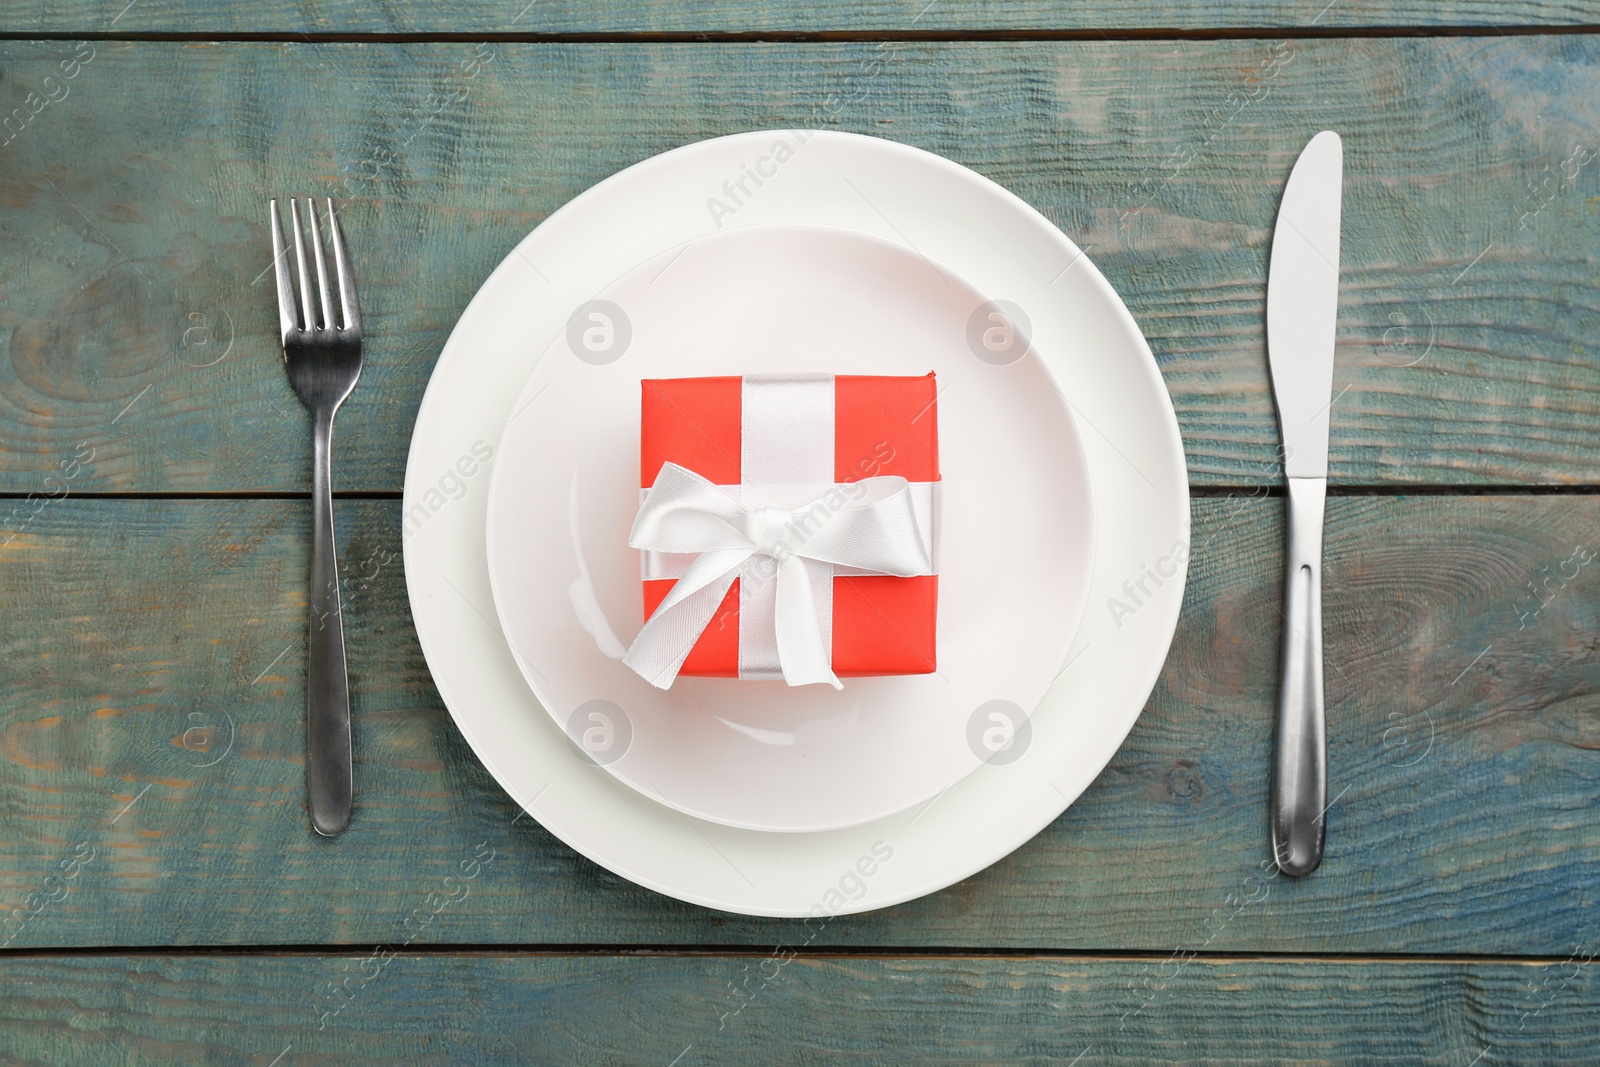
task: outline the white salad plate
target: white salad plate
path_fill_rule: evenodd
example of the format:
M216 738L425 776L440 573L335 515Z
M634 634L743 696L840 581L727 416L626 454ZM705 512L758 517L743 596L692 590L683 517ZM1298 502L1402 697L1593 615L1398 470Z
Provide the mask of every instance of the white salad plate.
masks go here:
M575 743L624 783L694 817L756 830L814 832L868 823L930 800L1000 751L1060 672L1085 605L1092 564L1092 504L1086 455L1067 404L1040 356L988 301L953 272L902 245L848 229L802 225L735 227L658 254L601 291L539 359L516 401L493 463L487 520L490 581L503 630L533 694ZM679 676L669 689L655 688L621 661L644 622L639 552L627 544L640 501L640 379L782 374L925 375L932 370L939 396L923 425L937 426L939 463L937 669L930 674L846 678L840 690L817 684L790 687L782 681ZM514 322L521 309L508 306L498 314Z
M514 800L569 846L622 877L680 899L733 912L776 916L833 915L884 907L941 889L999 860L1053 821L1099 774L1130 731L1158 677L1177 622L1187 568L1189 525L1186 470L1175 414L1154 359L1127 309L1088 258L1042 215L990 180L931 153L875 138L830 132L768 131L702 141L646 160L594 186L549 217L490 276L460 319L437 364L414 428L403 503L407 584L418 635L437 687L468 744ZM580 308L650 261L720 232L777 225L834 227L898 245L1008 309L1028 335L1077 426L1093 492L1093 558L1085 607L1066 655L1032 713L992 757L920 803L854 826L776 834L698 818L629 785L574 744L533 692L499 622L486 548L490 469L512 453L500 447L524 387ZM943 416L954 395L940 398L943 476L954 484L953 449L962 446ZM945 603L940 603L940 659L954 654ZM996 724L979 706L967 725L980 738ZM596 580L638 583L636 563L624 575ZM636 447L636 405L616 416L628 420ZM567 528L568 587L577 576ZM941 601L952 577L941 560Z

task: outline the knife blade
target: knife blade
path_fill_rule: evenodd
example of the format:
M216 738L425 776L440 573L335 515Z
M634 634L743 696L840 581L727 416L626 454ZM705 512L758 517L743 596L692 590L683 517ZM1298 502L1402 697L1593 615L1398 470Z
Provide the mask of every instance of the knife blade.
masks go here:
M1293 168L1283 194L1272 241L1267 291L1267 341L1272 384L1285 450L1288 517L1284 617L1271 818L1274 859L1282 872L1295 877L1311 873L1321 861L1325 841L1326 767L1321 598L1321 563L1338 293L1343 166L1341 140L1336 132L1322 131L1306 145Z

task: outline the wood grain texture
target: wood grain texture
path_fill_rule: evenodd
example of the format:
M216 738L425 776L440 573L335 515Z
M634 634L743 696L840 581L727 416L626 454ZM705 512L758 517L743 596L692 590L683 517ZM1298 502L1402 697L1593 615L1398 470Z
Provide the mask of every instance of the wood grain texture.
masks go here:
M521 237L563 202L621 167L698 138L761 127L818 125L878 134L941 152L1011 187L1088 248L1147 332L1177 406L1195 484L1274 481L1275 426L1263 340L1266 259L1281 186L1304 140L1325 126L1344 132L1347 164L1339 349L1331 423L1333 480L1348 483L1600 483L1600 366L1591 355L1600 320L1593 282L1600 218L1600 39L1584 36L1228 42L723 45L230 44L17 42L0 43L0 115L22 108L0 158L0 490L30 493L82 443L95 450L77 491L305 490L307 426L279 367L266 258L265 197L299 190L342 196L370 335L366 374L341 417L336 489L398 490L410 426L436 355L477 285ZM60 64L90 47L94 54L63 81Z
M1315 876L1297 882L1256 876L1267 858L1266 802L1279 630L1281 499L1238 497L1195 501L1194 563L1175 646L1145 713L1106 772L1062 818L1008 859L942 893L875 914L832 921L814 947L889 946L1240 952L1382 952L1566 954L1575 940L1600 938L1593 890L1600 876L1600 660L1600 563L1574 551L1600 552L1600 499L1591 496L1333 497L1330 501L1326 587L1331 810L1327 859ZM358 803L350 831L332 842L310 833L303 808L303 624L308 508L297 501L66 500L48 504L0 554L0 651L8 672L0 700L0 902L0 939L13 947L376 943L403 941L402 922L484 845L498 858L421 939L436 943L768 945L797 936L798 923L741 918L676 903L594 867L519 813L467 749L432 687L410 623L399 564L399 504L385 500L338 504L355 717Z
M1591 1064L1600 1027L1600 981L1579 959L1544 962L1405 963L1193 960L1181 965L1147 960L748 957L368 956L338 958L263 956L20 958L0 961L0 1053L13 1065L310 1064L644 1064L695 1067L706 1064L1419 1064L1461 1067L1473 1063Z
M910 0L894 3L829 0L805 4L736 4L721 0L596 0L586 1L466 0L446 5L413 0L375 5L346 0L262 5L230 0L100 5L83 0L33 0L7 7L5 28L11 33L368 33L401 34L456 33L934 32L1058 30L1206 30L1252 28L1490 27L1589 25L1600 23L1600 10L1592 0L1478 0L1309 3L1261 0L1224 4L1179 0L1133 0L1112 6L1075 0Z

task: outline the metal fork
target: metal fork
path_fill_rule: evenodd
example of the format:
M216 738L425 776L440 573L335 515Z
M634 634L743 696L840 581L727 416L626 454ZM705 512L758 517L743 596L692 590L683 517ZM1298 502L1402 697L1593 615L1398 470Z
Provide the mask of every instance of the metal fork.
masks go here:
M319 834L332 837L347 826L352 809L353 777L349 695L331 500L331 445L334 414L355 385L362 367L362 331L355 284L343 235L331 199L326 201L338 285L340 320L337 324L330 294L323 244L312 199L306 201L320 304L313 306L298 202L289 199L300 300L297 304L285 250L277 199L269 203L282 344L290 383L313 417L313 539L308 624L307 713L307 779L312 825Z

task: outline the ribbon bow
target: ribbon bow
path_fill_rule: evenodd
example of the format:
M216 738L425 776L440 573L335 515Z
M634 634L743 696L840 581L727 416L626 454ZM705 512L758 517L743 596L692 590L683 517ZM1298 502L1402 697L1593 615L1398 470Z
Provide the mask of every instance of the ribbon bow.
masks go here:
M696 555L629 648L622 661L658 688L668 688L747 561L755 560L745 580L776 581L774 618L779 664L790 686L823 682L843 688L831 668L827 637L821 632L811 586L813 572L831 579L833 566L848 567L876 574L906 577L929 573L933 566L914 511L908 482L899 476L879 476L831 487L814 501L797 509L745 506L699 475L674 463L664 463L630 531L630 547L658 552Z

